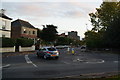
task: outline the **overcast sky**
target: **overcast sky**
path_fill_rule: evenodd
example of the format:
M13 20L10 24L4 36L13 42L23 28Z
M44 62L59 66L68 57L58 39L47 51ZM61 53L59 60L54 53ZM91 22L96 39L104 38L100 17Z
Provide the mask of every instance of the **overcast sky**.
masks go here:
M52 24L58 27L57 29L59 33L61 33L71 31L77 31L79 36L82 38L84 37L84 34L87 29L91 29L92 28L89 17L88 13L95 12L95 8L99 8L99 7L102 2L102 0L30 0L32 1L24 0L6 0L2 1L2 6L0 7L6 10L6 15L7 15L12 18L13 18L13 21L19 18L20 19L30 22L31 24L37 28L43 29L42 25L51 24Z

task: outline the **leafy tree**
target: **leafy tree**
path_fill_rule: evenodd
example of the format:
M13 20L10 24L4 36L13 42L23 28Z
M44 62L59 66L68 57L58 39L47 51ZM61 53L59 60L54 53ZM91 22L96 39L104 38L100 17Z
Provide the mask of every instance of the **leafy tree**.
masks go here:
M120 2L103 2L100 7L101 8L96 8L96 12L95 13L91 13L89 14L90 18L90 20L93 26L94 26L92 30L94 31L98 31L102 30L105 31L111 22L112 22L116 19L118 19L118 17L120 14ZM116 18L113 16L118 16Z
M40 38L41 36L40 35L42 31L41 30L37 28L37 37Z
M105 46L111 48L120 48L120 37L119 32L120 34L120 28L119 30L120 26L120 17L119 15L119 19L115 19L110 25L107 29L104 35Z
M102 41L102 37L99 33L92 31L87 31L85 34L85 38L86 44L88 48L101 48L102 44L103 44Z
M57 37L57 33L58 33L56 29L57 27L58 26L51 25L47 25L45 26L44 24L43 28L44 27L40 34L40 38L44 41L49 42L54 42L55 41Z
M70 43L73 43L73 40L69 38L65 37L58 37L56 45L70 45Z
M99 47L103 47L116 48L120 48L119 46L120 44L120 37L119 35L120 31L119 26L120 28L120 2L103 2L100 7L101 8L96 8L96 12L95 13L91 13L89 14L91 23L92 23L93 27L91 31L87 31L85 34L86 38L85 37L87 45L89 46L98 48Z

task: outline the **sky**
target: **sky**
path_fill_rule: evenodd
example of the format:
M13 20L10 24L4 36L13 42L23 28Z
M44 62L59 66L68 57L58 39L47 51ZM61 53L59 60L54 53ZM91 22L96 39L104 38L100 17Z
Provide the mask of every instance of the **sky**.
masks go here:
M94 13L96 8L99 8L102 3L102 0L4 0L4 1L2 0L2 6L0 6L0 8L2 8L6 10L5 14L12 18L13 19L12 21L16 20L17 19L21 19L29 22L35 27L41 29L43 28L42 25L47 25L52 24L56 26L57 26L57 31L60 33L58 34L63 33L65 32L67 35L67 32L73 31L77 31L79 36L82 38L84 37L84 33L92 28L92 26L89 20L90 20L89 13Z

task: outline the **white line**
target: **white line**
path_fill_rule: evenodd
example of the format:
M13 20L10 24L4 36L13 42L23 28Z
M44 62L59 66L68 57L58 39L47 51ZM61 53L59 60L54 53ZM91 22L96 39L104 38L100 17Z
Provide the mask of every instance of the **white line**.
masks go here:
M8 65L2 66L0 68L5 68L10 66L10 64L6 64Z
M118 63L118 61L113 61L114 63Z
M35 67L36 67L38 66L32 63L34 66Z
M36 67L38 66L36 65L29 59L28 55L25 55L25 59L28 64L32 64L35 68Z
M88 63L94 63L92 64L99 63L104 63L106 61L102 60L101 62L85 62Z
M65 62L62 63L69 64L71 63Z
M28 57L28 55L25 55L25 59L27 63L32 63L32 62Z

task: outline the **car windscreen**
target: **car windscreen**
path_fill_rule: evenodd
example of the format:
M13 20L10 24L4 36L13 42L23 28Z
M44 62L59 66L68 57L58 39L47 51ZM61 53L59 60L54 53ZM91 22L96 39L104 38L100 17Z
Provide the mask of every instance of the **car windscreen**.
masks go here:
M45 51L47 49L43 48L41 49L38 50L40 51Z
M54 48L46 48L50 51L56 51L56 49Z
M81 47L81 49L85 49L85 47Z

